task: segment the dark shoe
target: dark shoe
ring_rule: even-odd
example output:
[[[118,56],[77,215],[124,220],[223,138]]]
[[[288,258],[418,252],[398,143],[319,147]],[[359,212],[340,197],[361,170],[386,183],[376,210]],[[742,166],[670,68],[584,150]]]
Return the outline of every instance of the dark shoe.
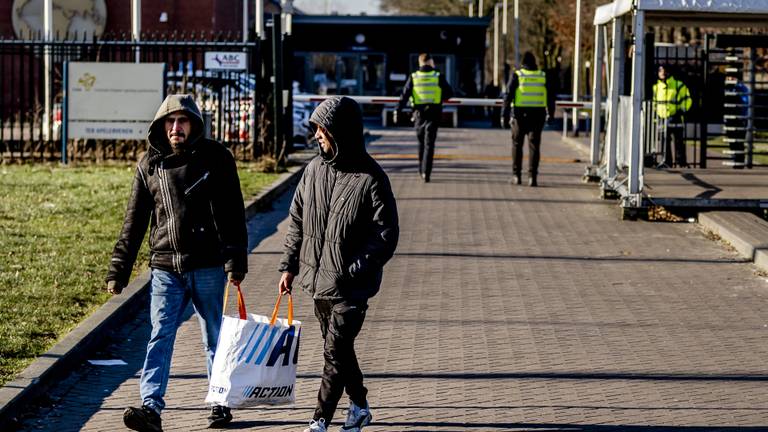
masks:
[[[536,177],[535,176],[531,176],[528,180],[528,185],[531,187],[536,187],[538,186]]]
[[[519,175],[513,175],[512,179],[510,179],[510,184],[516,185],[520,185],[521,183],[521,176]]]
[[[423,180],[425,183],[429,183],[430,181],[430,176],[424,173],[422,173],[421,176]]]
[[[140,408],[130,407],[125,410],[123,416],[125,426],[133,430],[141,432],[162,432],[161,419],[159,414],[155,410],[145,405]]]
[[[222,428],[232,421],[233,417],[231,413],[231,408],[222,406],[216,405],[211,408],[211,413],[208,417],[208,428]]]

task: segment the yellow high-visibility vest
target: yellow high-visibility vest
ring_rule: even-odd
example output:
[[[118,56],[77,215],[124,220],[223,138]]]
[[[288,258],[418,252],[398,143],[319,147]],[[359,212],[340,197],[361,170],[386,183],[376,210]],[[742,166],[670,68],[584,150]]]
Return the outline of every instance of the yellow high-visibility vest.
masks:
[[[658,117],[663,119],[675,116],[678,112],[685,113],[692,107],[692,100],[687,86],[683,83],[670,76],[666,81],[659,80],[653,87],[653,101],[656,106],[656,110]]]
[[[434,70],[429,72],[421,71],[417,71],[411,74],[412,84],[413,82],[412,101],[413,105],[432,104],[440,104],[442,94],[439,82],[440,73]]]
[[[513,105],[515,107],[540,107],[545,108],[547,105],[547,99],[546,78],[544,72],[539,70],[532,70],[520,69],[515,72],[518,77],[519,84],[516,90]]]

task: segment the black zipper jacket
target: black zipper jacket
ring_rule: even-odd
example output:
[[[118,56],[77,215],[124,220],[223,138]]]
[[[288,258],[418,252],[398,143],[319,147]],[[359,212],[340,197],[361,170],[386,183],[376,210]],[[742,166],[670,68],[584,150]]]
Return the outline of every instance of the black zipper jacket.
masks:
[[[202,137],[203,123],[201,113],[190,95],[169,95],[160,107],[150,127],[148,135],[149,149],[138,163],[122,229],[113,252],[106,281],[115,280],[126,284],[148,225],[150,229],[149,241],[151,252],[149,267],[180,273],[196,269],[223,265],[226,272],[247,272],[247,237],[243,200],[234,159],[229,150],[219,143]],[[185,150],[176,154],[172,151],[165,134],[164,119],[166,115],[183,110],[193,123]]]
[[[312,125],[320,125],[331,134],[336,151],[333,157],[323,152],[309,163],[295,192],[289,214],[289,225],[285,240],[284,254],[278,270],[298,275],[293,282],[315,299],[364,301],[376,294],[380,288],[384,264],[394,255],[399,235],[398,217],[395,200],[387,174],[365,150],[362,116],[359,106],[354,100],[344,97],[335,97],[326,100],[316,108],[310,119]]]

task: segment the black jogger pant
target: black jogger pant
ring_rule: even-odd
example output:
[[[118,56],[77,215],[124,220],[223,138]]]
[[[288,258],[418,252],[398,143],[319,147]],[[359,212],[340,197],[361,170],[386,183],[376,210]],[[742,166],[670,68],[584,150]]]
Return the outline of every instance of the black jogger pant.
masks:
[[[528,169],[529,175],[533,176],[537,175],[539,166],[541,137],[542,132],[546,118],[546,111],[542,108],[530,108],[526,109],[516,109],[511,128],[512,142],[513,175],[519,176],[522,170],[523,148],[526,137],[528,138],[529,152],[529,165]]]
[[[419,144],[418,152],[419,158],[419,173],[425,175],[428,179],[431,174],[435,149],[435,145],[438,128],[442,112],[442,105],[429,104],[416,107],[414,113],[415,119],[414,123]]]
[[[355,339],[362,327],[368,306],[364,303],[352,303],[343,301],[315,300],[315,314],[319,321],[324,342],[324,366],[314,419],[325,418],[326,424],[330,424],[342,395],[345,389],[352,402],[361,407],[367,406],[367,390],[363,384],[363,376],[358,363],[354,347]]]

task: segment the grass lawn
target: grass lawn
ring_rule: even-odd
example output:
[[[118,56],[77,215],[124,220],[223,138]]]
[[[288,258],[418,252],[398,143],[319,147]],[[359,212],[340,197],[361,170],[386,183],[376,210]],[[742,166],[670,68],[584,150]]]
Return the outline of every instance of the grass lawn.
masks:
[[[61,168],[56,165],[0,165],[0,386],[8,381],[108,299],[104,281],[112,249],[120,229],[134,173],[134,164]],[[239,163],[239,177],[246,200],[274,181],[278,175],[260,173],[254,163]],[[148,258],[146,240],[134,269],[134,275],[145,270]]]

